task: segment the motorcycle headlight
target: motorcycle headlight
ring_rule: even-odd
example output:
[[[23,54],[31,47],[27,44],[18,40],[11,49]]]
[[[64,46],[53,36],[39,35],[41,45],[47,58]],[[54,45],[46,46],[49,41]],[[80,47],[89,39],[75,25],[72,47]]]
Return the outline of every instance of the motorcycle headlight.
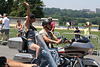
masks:
[[[94,49],[95,48],[90,48],[88,51],[88,53],[92,53]]]

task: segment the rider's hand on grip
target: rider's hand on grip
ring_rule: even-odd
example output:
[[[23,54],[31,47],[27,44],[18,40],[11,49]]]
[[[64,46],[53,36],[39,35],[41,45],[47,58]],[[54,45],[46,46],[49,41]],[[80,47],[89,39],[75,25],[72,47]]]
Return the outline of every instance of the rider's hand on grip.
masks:
[[[56,44],[60,44],[62,40],[63,39],[58,39],[60,40],[56,41]]]

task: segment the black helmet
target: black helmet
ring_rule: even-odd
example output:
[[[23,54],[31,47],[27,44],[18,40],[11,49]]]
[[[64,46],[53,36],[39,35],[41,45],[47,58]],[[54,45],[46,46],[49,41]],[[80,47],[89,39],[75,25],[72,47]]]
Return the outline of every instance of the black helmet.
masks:
[[[35,19],[35,15],[34,14],[30,14],[30,18],[33,19]]]
[[[42,22],[42,26],[49,24],[51,24],[51,21],[47,19]]]

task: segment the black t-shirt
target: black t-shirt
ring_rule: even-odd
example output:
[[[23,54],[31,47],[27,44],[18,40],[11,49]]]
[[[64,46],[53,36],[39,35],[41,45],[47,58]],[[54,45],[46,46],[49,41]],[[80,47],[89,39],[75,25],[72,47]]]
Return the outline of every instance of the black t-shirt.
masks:
[[[80,38],[80,34],[75,34],[75,38]],[[74,33],[80,33],[80,30],[75,30]]]
[[[80,30],[75,30],[74,33],[80,33]]]

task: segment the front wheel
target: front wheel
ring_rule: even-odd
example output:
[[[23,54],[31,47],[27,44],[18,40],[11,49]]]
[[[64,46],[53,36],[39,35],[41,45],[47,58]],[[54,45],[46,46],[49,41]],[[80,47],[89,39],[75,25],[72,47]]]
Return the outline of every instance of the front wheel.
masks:
[[[81,67],[80,63],[78,62],[77,61],[74,65],[74,67]]]
[[[74,67],[81,67],[80,63],[78,62],[74,64]],[[86,67],[97,67],[99,66],[88,65],[83,66]]]

